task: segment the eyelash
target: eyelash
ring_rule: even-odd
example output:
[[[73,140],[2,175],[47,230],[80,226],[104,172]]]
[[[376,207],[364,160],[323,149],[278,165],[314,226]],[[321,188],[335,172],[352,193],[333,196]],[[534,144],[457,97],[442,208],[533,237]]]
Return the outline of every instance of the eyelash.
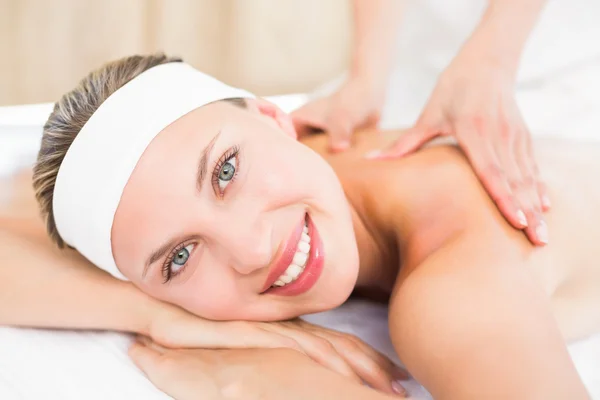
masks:
[[[183,242],[176,246],[168,255],[165,262],[162,267],[163,283],[164,284],[168,283],[171,279],[175,277],[184,272],[187,265],[187,261],[180,269],[180,270],[174,273],[171,269],[171,265],[174,261],[174,257],[183,249],[191,244],[195,244],[192,242]]]
[[[162,267],[163,283],[164,284],[168,283],[173,278],[184,272],[187,265],[187,261],[176,273],[172,272],[171,265],[174,261],[174,257],[183,249],[193,243],[189,242],[183,242],[175,247],[168,255]],[[224,194],[220,191],[218,183],[219,179],[219,173],[224,165],[233,158],[239,156],[240,150],[238,146],[233,146],[224,153],[215,164],[212,175],[212,183],[214,190],[219,192],[219,197],[222,198]],[[234,175],[230,181],[230,185],[235,179],[239,169],[239,159],[236,166]]]
[[[219,174],[224,165],[229,161],[235,157],[237,157],[237,163],[235,167],[234,175],[230,181],[228,186],[232,184],[235,180],[237,176],[240,167],[239,158],[240,149],[237,145],[229,148],[217,161],[213,169],[212,177],[211,181],[213,188],[220,198],[223,198],[225,192],[220,190],[219,185]]]

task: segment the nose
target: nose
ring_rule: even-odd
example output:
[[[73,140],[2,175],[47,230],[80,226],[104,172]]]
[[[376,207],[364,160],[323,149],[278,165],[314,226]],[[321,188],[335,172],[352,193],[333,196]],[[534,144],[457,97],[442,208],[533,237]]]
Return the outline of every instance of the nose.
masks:
[[[238,228],[233,233],[230,229],[227,239],[224,243],[227,247],[227,253],[229,257],[229,263],[238,273],[246,275],[267,267],[271,261],[273,249],[272,248],[272,230],[266,220],[257,219],[253,222],[247,221],[241,227],[240,221],[234,225]]]

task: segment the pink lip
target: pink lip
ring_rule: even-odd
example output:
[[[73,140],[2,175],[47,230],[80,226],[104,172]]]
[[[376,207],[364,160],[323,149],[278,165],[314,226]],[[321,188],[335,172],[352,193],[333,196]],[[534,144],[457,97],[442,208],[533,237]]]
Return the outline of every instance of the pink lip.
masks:
[[[301,235],[304,224],[304,218],[300,225],[294,232],[286,244],[285,250],[267,279],[263,292],[276,295],[289,296],[295,296],[306,292],[313,287],[323,270],[324,260],[323,244],[316,228],[311,219],[307,213],[306,218],[308,224],[309,236],[311,237],[309,257],[305,266],[304,270],[296,280],[282,287],[271,287],[274,283],[285,271],[292,261]]]

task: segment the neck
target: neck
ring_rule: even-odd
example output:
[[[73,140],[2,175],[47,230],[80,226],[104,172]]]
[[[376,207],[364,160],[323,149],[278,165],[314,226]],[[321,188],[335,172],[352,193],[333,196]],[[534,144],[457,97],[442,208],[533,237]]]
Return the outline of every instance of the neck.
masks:
[[[400,264],[398,239],[393,229],[389,229],[374,217],[374,213],[370,213],[365,204],[355,204],[349,198],[348,200],[351,211],[355,235],[359,253],[359,272],[354,292],[359,295],[378,299],[382,296],[388,296],[391,292]]]

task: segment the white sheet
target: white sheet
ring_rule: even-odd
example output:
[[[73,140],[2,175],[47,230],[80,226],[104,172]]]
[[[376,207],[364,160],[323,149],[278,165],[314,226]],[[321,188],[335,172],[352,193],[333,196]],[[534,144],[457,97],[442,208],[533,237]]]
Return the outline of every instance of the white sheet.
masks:
[[[151,385],[139,372],[126,355],[126,351],[131,339],[127,335],[103,332],[75,332],[6,328],[0,328],[0,399],[19,399],[102,400],[106,399],[123,400],[138,399],[159,400],[170,399]],[[397,362],[388,334],[387,323],[387,311],[385,307],[357,300],[352,300],[336,310],[304,317],[309,321],[349,333],[354,333]],[[593,399],[600,399],[600,334],[572,345],[568,348],[577,368]],[[412,395],[420,399],[431,399],[426,391],[412,380],[405,385]]]
[[[79,332],[4,328],[0,328],[0,399],[59,399],[63,400],[96,399],[143,399],[156,400],[169,398],[151,385],[139,372],[127,357],[126,352],[130,338],[123,334],[100,332]],[[41,126],[51,109],[51,104],[24,107],[0,108],[0,176],[32,162],[39,143]],[[306,317],[309,321],[322,324],[331,328],[358,335],[373,346],[396,360],[388,335],[386,308],[359,301],[352,301],[335,310]],[[600,400],[600,334],[570,346],[569,350],[584,381],[593,398]],[[390,113],[397,115],[396,119],[384,118],[385,126],[396,126],[400,123],[409,124],[413,116],[408,113],[401,119],[400,104],[388,105]],[[287,111],[304,102],[307,96],[292,96],[276,99]],[[409,382],[408,387],[412,395],[422,398],[430,398],[424,389],[415,382]],[[593,115],[588,115],[590,123],[586,125],[586,132],[593,132],[594,120],[600,113],[598,107]],[[542,105],[536,102],[544,98],[542,92],[534,94],[531,104],[541,110]],[[566,127],[570,123],[566,118],[562,123]],[[585,135],[588,139],[596,137]]]

